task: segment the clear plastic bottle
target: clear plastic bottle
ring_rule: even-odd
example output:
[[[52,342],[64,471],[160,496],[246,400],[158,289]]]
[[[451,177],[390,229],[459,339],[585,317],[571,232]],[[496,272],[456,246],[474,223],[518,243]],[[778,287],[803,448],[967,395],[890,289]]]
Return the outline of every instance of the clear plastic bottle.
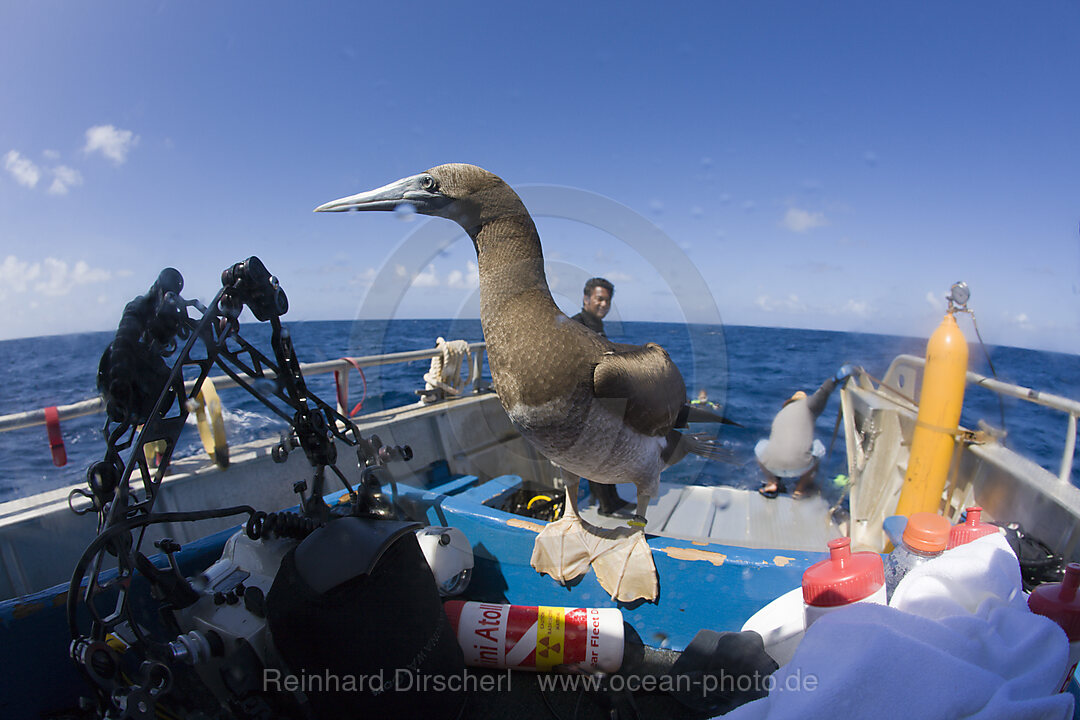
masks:
[[[901,544],[893,550],[884,562],[884,575],[887,597],[891,601],[893,593],[903,577],[914,568],[940,555],[947,547],[951,526],[945,518],[935,513],[920,512],[911,514],[904,530]]]

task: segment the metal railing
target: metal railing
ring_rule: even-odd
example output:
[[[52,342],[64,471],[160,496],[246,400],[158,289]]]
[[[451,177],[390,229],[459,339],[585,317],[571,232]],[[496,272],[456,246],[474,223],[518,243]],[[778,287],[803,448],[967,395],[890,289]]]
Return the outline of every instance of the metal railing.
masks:
[[[428,349],[341,359],[300,365],[305,377],[340,371],[346,399],[348,396],[348,372],[355,366],[363,368],[429,359],[440,355],[440,349],[432,347]],[[4,432],[46,424],[45,408],[0,416],[0,432]],[[100,397],[56,407],[61,421],[103,412],[105,408],[104,400]],[[480,389],[482,362],[486,346],[484,342],[469,343],[470,359],[468,383],[472,384],[474,393]],[[217,390],[237,387],[237,383],[225,374],[210,377]],[[266,370],[266,378],[271,379],[277,377],[275,373]],[[184,384],[189,391],[193,386],[195,381],[189,381]],[[349,409],[342,409],[339,402],[339,411],[346,415]]]
[[[1067,415],[1067,428],[1064,448],[1058,477],[1061,482],[1070,482],[1076,445],[1077,419],[1080,415],[1080,402],[1064,397],[1039,391],[988,377],[972,371],[967,371],[967,384],[985,388],[997,394],[1016,398],[1062,412]],[[921,370],[925,368],[925,358],[906,354],[895,357],[885,376],[885,382],[889,382],[900,374],[902,368]]]

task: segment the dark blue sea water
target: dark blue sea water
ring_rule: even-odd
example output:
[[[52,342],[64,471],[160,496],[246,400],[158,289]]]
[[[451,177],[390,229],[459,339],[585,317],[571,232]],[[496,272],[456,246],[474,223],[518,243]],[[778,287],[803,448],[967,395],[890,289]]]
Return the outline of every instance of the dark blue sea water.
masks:
[[[845,362],[860,364],[876,377],[883,376],[892,358],[899,353],[924,354],[925,339],[792,329],[696,326],[659,323],[623,323],[608,328],[612,339],[636,344],[654,340],[665,347],[682,370],[691,398],[703,387],[711,399],[723,402],[725,414],[746,427],[722,429],[721,439],[734,453],[735,463],[727,464],[691,458],[666,471],[665,480],[756,487],[760,480],[753,454],[755,441],[767,434],[772,418],[784,399],[800,388],[811,392]],[[112,336],[108,332],[0,341],[0,415],[77,401],[95,396],[95,375],[99,357]],[[64,468],[53,467],[44,426],[0,434],[0,502],[83,481],[87,465],[101,457],[103,414],[61,423],[69,461]],[[446,320],[396,320],[389,322],[308,322],[287,324],[302,362],[432,347],[437,336],[478,341],[483,338],[478,321]],[[1069,397],[1080,398],[1080,360],[1078,356],[994,346],[988,350],[1000,378]],[[1009,445],[1057,474],[1065,436],[1065,416],[1021,401],[1006,400],[1004,409]],[[415,402],[428,361],[369,369],[365,410]],[[231,445],[277,433],[283,423],[241,389],[222,392],[227,430]],[[963,422],[971,428],[980,417],[1000,425],[997,397],[977,388],[968,390]],[[826,480],[846,470],[841,432],[818,478]],[[818,421],[818,436],[829,447],[839,408],[838,392]],[[334,395],[332,375],[311,376],[308,387],[332,404]],[[266,348],[269,331],[266,325],[252,324],[242,327],[244,337]],[[181,442],[180,454],[202,452],[195,426],[190,424]],[[981,347],[971,344],[971,369],[990,375]],[[359,400],[361,383],[354,371],[352,378],[352,404]],[[1073,472],[1073,483],[1080,485],[1080,467]]]

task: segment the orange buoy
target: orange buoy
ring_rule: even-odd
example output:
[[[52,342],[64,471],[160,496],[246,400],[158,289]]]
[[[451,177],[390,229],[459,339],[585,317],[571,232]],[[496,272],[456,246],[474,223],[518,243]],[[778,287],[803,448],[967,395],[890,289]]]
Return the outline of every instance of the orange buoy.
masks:
[[[905,480],[895,514],[907,516],[916,512],[938,512],[953,456],[955,437],[962,409],[966,380],[968,349],[966,341],[956,322],[951,306],[938,328],[929,339],[916,425]]]

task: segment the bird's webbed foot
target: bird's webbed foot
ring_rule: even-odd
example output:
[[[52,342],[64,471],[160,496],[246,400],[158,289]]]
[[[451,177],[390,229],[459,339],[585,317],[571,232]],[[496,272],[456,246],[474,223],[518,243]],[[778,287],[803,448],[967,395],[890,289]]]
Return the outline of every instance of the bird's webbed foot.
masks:
[[[570,513],[566,513],[558,520],[548,523],[536,538],[531,559],[531,566],[539,572],[548,574],[556,581],[563,584],[588,572],[593,553],[593,536],[587,532],[579,519]]]
[[[619,528],[627,533],[624,537],[604,542],[596,548],[597,552],[592,561],[592,566],[602,587],[617,601],[628,602],[638,599],[655,600],[658,594],[658,578],[651,551],[642,529]]]

